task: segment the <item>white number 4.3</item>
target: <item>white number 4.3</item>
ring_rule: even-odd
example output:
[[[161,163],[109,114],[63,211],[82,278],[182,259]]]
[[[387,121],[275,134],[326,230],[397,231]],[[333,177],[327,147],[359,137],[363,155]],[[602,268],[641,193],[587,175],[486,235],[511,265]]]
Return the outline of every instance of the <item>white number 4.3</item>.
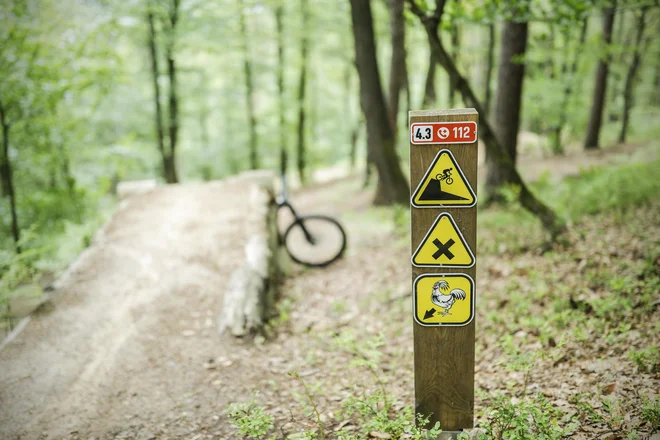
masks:
[[[417,126],[414,135],[416,140],[421,141],[431,140],[432,138],[433,127],[431,126]]]

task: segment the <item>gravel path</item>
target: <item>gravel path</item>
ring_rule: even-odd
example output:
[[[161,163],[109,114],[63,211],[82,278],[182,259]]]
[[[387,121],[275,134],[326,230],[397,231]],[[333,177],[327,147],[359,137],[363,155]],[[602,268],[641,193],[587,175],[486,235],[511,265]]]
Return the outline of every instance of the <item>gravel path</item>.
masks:
[[[248,193],[238,184],[213,184],[167,186],[133,198],[115,214],[98,241],[84,253],[66,277],[60,281],[49,311],[34,319],[22,334],[0,353],[0,438],[60,438],[64,436],[111,432],[118,435],[128,426],[151,420],[166,421],[185,417],[185,413],[210,402],[223,405],[222,396],[215,390],[203,365],[212,356],[224,355],[216,330],[216,319],[229,273],[242,261],[244,237],[239,206]],[[148,429],[142,428],[144,435],[131,431],[134,436],[149,438]]]

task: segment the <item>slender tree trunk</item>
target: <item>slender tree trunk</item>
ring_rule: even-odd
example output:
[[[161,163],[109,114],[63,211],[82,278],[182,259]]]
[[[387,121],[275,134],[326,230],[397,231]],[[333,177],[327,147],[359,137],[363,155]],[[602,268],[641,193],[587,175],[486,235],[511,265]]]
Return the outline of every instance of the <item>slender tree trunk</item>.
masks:
[[[282,2],[276,5],[275,14],[277,33],[278,55],[277,80],[278,88],[279,110],[279,126],[280,148],[280,154],[286,151],[285,120],[284,75],[284,45],[283,36],[284,32],[283,23],[284,10]]]
[[[243,62],[246,91],[246,96],[247,112],[249,131],[249,161],[251,169],[257,169],[259,166],[257,146],[258,141],[257,136],[257,126],[254,105],[254,90],[252,80],[252,68],[250,60],[246,20],[245,13],[245,1],[241,0],[240,5],[240,10],[239,24],[243,47],[244,62]]]
[[[576,80],[576,76],[577,68],[581,52],[585,42],[588,24],[588,19],[586,16],[583,20],[579,37],[579,43],[576,49],[570,66],[565,73],[569,74],[568,75],[563,93],[558,124],[553,128],[552,143],[552,149],[554,154],[563,154],[564,152],[561,136],[564,127],[567,121],[569,104],[573,91]]]
[[[397,134],[397,118],[399,111],[400,93],[405,84],[407,75],[406,66],[405,31],[404,4],[404,0],[390,0],[391,29],[392,35],[391,43],[392,47],[389,88],[389,119],[391,124],[395,139]]]
[[[4,176],[4,171],[2,167],[0,165],[0,199],[7,197],[9,193],[9,190],[7,186],[7,183]]]
[[[506,21],[503,25],[501,35],[501,45],[498,72],[498,81],[494,111],[492,118],[497,139],[507,151],[515,167],[517,157],[517,136],[519,130],[525,65],[524,58],[526,52],[528,29],[527,22]],[[486,186],[487,199],[494,200],[501,198],[501,189],[515,179],[508,167],[503,168],[498,166],[498,162],[492,153],[486,156],[487,169]]]
[[[645,29],[646,22],[645,18],[648,7],[642,7],[637,18],[635,45],[633,51],[633,58],[629,67],[625,83],[624,96],[624,104],[621,130],[619,136],[619,143],[625,143],[628,129],[630,115],[630,111],[633,105],[633,91],[635,79],[640,66],[643,34]]]
[[[549,32],[549,36],[548,53],[546,57],[546,61],[545,65],[546,73],[547,77],[551,79],[555,79],[556,75],[555,68],[555,55],[554,57],[555,49],[555,44],[556,36],[555,25],[553,20],[548,20]]]
[[[487,119],[482,119],[480,123],[480,135],[490,150],[490,154],[495,160],[496,166],[501,169],[505,169],[510,176],[510,182],[520,188],[519,195],[519,202],[526,209],[538,217],[546,230],[550,233],[553,238],[564,232],[566,228],[565,223],[557,216],[555,212],[534,196],[530,191],[518,173],[514,163],[508,151],[498,140]],[[438,30],[444,6],[444,0],[436,0],[437,7],[433,15],[427,16],[417,5],[413,0],[408,0],[414,14],[418,16],[424,25],[431,49],[437,62],[442,65],[449,75],[455,82],[457,90],[461,93],[462,98],[466,105],[475,108],[480,115],[485,113],[483,106],[474,93],[466,79],[460,74],[453,61],[443,46],[438,34]]]
[[[359,127],[359,120],[356,120],[352,110],[352,102],[351,97],[353,96],[352,85],[352,76],[354,65],[350,61],[346,63],[344,74],[344,87],[345,93],[344,102],[345,106],[344,113],[344,124],[347,129],[349,146],[348,156],[351,171],[355,169],[357,157],[357,142]]]
[[[618,121],[621,117],[619,112],[620,108],[617,104],[619,97],[623,95],[621,90],[623,73],[623,68],[626,63],[627,50],[616,50],[615,53],[611,54],[609,59],[608,88],[609,92],[606,98],[605,105],[607,112],[607,116],[606,121]],[[618,12],[618,17],[616,10],[612,31],[612,38],[613,48],[617,45],[624,47],[631,47],[635,30],[631,26],[626,34],[626,11],[622,10]]]
[[[649,96],[649,102],[651,105],[660,106],[660,50],[657,49],[655,59],[656,59],[654,68],[653,89]],[[660,34],[660,20],[656,22],[656,26],[655,35]]]
[[[234,101],[228,93],[224,93],[223,96],[224,119],[223,123],[224,139],[222,146],[224,161],[231,176],[237,174],[244,169],[245,163],[237,158],[234,145],[232,145],[232,140],[236,138],[236,124],[232,116],[235,105]]]
[[[209,152],[210,144],[210,138],[208,126],[208,121],[210,113],[208,108],[205,103],[200,111],[199,116],[200,141],[203,152]]]
[[[484,105],[487,112],[481,117],[487,118],[490,111],[491,103],[491,81],[494,65],[495,43],[495,23],[488,24],[488,46],[486,67],[485,80]]]
[[[602,55],[597,68],[593,99],[591,109],[584,145],[586,149],[599,149],[599,139],[606,94],[610,55],[606,53]],[[605,46],[603,50],[608,51],[612,40],[612,29],[614,21],[615,11],[615,5],[605,9],[603,16],[603,28],[602,39]]]
[[[298,104],[299,102],[298,114],[297,167],[301,183],[305,183],[306,179],[305,170],[306,165],[305,150],[305,120],[306,116],[305,107],[306,99],[305,101],[307,74],[307,63],[308,41],[307,37],[309,16],[307,0],[301,0],[302,21],[301,57],[301,69],[298,88]]]
[[[650,95],[650,103],[656,106],[660,105],[660,54],[656,60],[654,80],[653,82],[654,86],[653,91]]]
[[[61,174],[70,197],[73,199],[75,195],[75,191],[76,183],[75,177],[71,173],[71,163],[69,153],[64,145],[60,145],[58,149],[59,151],[60,168]]]
[[[433,54],[429,54],[429,65],[426,78],[425,85],[425,89],[424,97],[422,103],[422,107],[425,108],[429,107],[432,104],[436,102],[437,96],[435,85],[436,67],[436,62],[433,58]]]
[[[492,116],[498,140],[508,151],[515,165],[517,157],[517,138],[519,127],[522,102],[522,93],[525,67],[524,58],[526,52],[528,29],[527,22],[506,21],[503,25],[501,36],[501,47],[498,71],[498,83],[495,101],[495,110]],[[493,196],[508,181],[499,179],[499,171],[489,163],[489,170],[487,180],[487,190]]]
[[[350,154],[349,152],[351,170],[355,170],[357,159],[357,149],[360,133],[364,123],[364,120],[361,118],[356,121],[356,123],[351,131],[350,138]]]
[[[174,45],[178,18],[179,0],[172,0],[170,15],[170,34],[166,48],[167,67],[169,82],[168,107],[169,113],[169,151],[167,155],[167,162],[166,179],[168,183],[178,183],[178,178],[176,164],[176,153],[178,144],[179,124],[179,100],[177,86],[177,70],[174,55]]]
[[[410,196],[409,188],[401,169],[395,149],[394,136],[388,116],[387,108],[380,80],[377,61],[371,9],[369,0],[350,0],[357,68],[360,81],[360,97],[361,107],[366,119],[369,156],[376,166],[379,179],[374,204],[407,204]]]
[[[156,37],[153,14],[150,8],[147,13],[147,19],[149,27],[149,31],[148,42],[151,61],[152,84],[154,89],[155,121],[157,146],[161,156],[163,178],[169,182],[168,177],[168,163],[164,140],[164,132],[160,86],[158,81],[160,69],[158,63],[158,56],[156,44]]]
[[[6,110],[2,102],[0,102],[0,126],[2,130],[2,154],[0,157],[0,174],[3,179],[3,186],[6,188],[10,205],[11,225],[12,235],[14,242],[15,250],[17,254],[21,254],[20,237],[20,231],[17,214],[15,188],[14,189],[13,173],[10,155],[9,156],[10,134],[10,126],[7,119]]]
[[[404,87],[406,94],[406,113],[404,114],[408,115],[412,108],[411,105],[410,82],[409,73],[407,67],[407,62],[406,64],[404,80]]]
[[[458,67],[458,61],[460,49],[460,40],[459,29],[457,25],[453,23],[450,29],[451,41],[451,55],[455,63]],[[449,78],[448,85],[448,108],[454,108],[455,104],[456,86],[453,82],[451,78]]]

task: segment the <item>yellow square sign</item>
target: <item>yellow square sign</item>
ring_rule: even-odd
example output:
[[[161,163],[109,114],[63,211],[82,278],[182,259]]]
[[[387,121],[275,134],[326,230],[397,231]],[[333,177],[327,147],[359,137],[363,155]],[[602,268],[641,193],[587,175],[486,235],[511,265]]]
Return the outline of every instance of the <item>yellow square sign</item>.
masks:
[[[415,279],[413,289],[414,309],[413,313],[415,321],[422,326],[463,326],[469,324],[474,317],[475,303],[475,284],[470,276],[462,274],[423,274]]]

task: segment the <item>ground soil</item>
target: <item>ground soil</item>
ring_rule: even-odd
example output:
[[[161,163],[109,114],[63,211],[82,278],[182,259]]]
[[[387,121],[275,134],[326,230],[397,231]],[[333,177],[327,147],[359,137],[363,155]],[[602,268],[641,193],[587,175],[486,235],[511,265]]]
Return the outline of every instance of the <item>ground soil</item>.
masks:
[[[378,387],[369,370],[349,366],[356,356],[335,340],[352,335],[359,340],[385,336],[378,366],[395,409],[413,401],[409,247],[406,236],[398,233],[396,212],[371,208],[372,191],[361,189],[360,178],[349,178],[298,192],[292,199],[299,211],[333,214],[346,225],[350,243],[345,257],[326,269],[310,270],[293,266],[283,284],[277,318],[264,339],[242,340],[216,334],[216,322],[228,276],[243,258],[242,201],[246,196],[242,189],[226,183],[172,186],[135,197],[112,218],[100,240],[88,249],[55,293],[50,307],[37,315],[22,334],[0,353],[0,439],[237,438],[225,414],[228,403],[253,399],[273,414],[282,434],[314,426],[301,381],[288,374],[296,371],[311,391],[327,429],[335,429],[343,423],[335,418],[340,405],[347,397]],[[651,393],[660,388],[657,375],[631,375],[633,366],[624,354],[597,347],[572,354],[568,361],[545,365],[530,378],[529,392],[545,389],[554,401],[564,403],[572,390],[615,383],[624,397],[633,391]],[[514,254],[485,252],[480,258],[477,290],[505,296],[512,275],[525,280],[530,270],[575,273],[574,267],[559,266],[533,249]],[[519,375],[497,367],[502,354],[493,337],[478,329],[477,386],[481,391],[506,390],[509,382],[522,380]],[[622,241],[628,236],[624,228],[614,222],[610,225],[586,225],[576,252],[590,240],[598,243],[605,228]],[[657,235],[657,204],[639,212],[642,225]],[[549,170],[554,176],[573,173],[576,157],[569,157]],[[597,432],[576,432],[576,438],[594,438],[610,431],[597,426]],[[478,396],[475,410],[482,411],[488,400]],[[525,346],[528,335],[515,330],[521,346]],[[486,313],[483,309],[477,318],[478,325]],[[637,338],[649,337],[640,329]],[[658,344],[657,332],[651,342]]]

